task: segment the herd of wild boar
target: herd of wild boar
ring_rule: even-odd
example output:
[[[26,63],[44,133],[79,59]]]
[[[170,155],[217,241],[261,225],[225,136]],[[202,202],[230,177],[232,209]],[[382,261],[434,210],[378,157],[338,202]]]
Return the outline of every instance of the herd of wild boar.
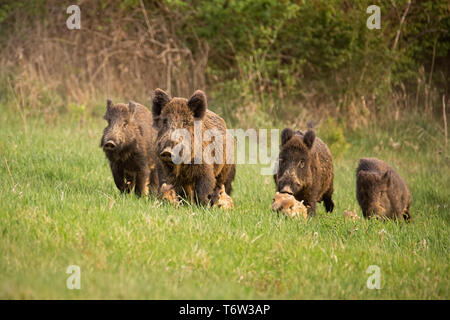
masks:
[[[134,192],[139,196],[147,196],[149,192],[177,205],[184,199],[198,204],[215,206],[225,209],[233,208],[233,202],[231,197],[232,185],[236,172],[236,164],[228,161],[214,162],[195,162],[194,152],[187,153],[190,161],[174,161],[175,148],[179,147],[180,140],[172,140],[175,131],[181,129],[191,135],[190,147],[204,149],[208,147],[203,141],[200,146],[194,146],[194,122],[201,123],[201,133],[212,128],[224,136],[228,135],[225,121],[218,115],[208,109],[206,94],[198,89],[189,99],[171,97],[161,89],[156,89],[152,95],[152,111],[142,105],[131,101],[127,104],[117,103],[107,100],[105,118],[108,124],[104,130],[100,145],[109,161],[114,181],[120,192]],[[331,152],[325,143],[317,137],[313,129],[309,129],[305,132],[285,128],[281,134],[281,144],[274,176],[276,192],[272,209],[290,216],[303,216],[314,215],[317,202],[323,202],[326,212],[332,212],[334,207],[333,196],[333,165]],[[383,161],[375,158],[365,158],[360,160],[356,172],[356,197],[365,217],[394,218],[410,220],[411,195],[406,183],[392,167]],[[219,149],[225,159],[229,151],[224,138]]]

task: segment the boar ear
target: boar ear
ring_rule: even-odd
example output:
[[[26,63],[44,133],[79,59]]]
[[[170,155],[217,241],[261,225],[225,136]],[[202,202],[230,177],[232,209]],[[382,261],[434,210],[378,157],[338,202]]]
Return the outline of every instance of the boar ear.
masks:
[[[193,111],[195,119],[196,118],[203,118],[207,108],[207,100],[206,96],[204,92],[200,90],[198,90],[194,92],[194,93],[190,98],[187,103],[189,108]]]
[[[106,102],[106,106],[107,110],[111,108],[112,105],[112,101],[109,99],[107,99]]]
[[[310,128],[304,135],[303,140],[306,146],[310,149],[312,148],[314,141],[316,137],[314,130],[310,130]]]
[[[357,178],[366,181],[374,181],[375,179],[375,173],[366,171],[364,170],[362,170],[357,172]]]
[[[362,170],[358,172],[357,173],[357,181],[360,181],[361,184],[367,186],[371,186],[375,184],[378,184],[382,178],[381,174],[377,172]]]
[[[152,103],[152,111],[153,117],[157,117],[160,115],[163,108],[170,100],[169,96],[166,92],[161,89],[157,88],[154,92],[153,94]]]
[[[359,188],[370,188],[376,182],[376,178],[374,175],[374,173],[365,171],[361,171],[357,172],[357,178],[356,176],[357,186]]]
[[[281,144],[283,145],[294,135],[294,131],[290,128],[284,128],[281,134]]]
[[[136,110],[137,105],[136,102],[132,101],[129,101],[128,106],[129,112],[131,116],[134,115],[134,114]]]

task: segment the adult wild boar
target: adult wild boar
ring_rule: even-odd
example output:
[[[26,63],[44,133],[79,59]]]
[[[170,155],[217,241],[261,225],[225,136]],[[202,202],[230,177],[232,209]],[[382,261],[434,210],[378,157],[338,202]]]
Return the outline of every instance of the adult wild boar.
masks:
[[[194,200],[200,204],[217,204],[224,187],[227,195],[231,195],[233,181],[235,173],[235,164],[231,161],[227,161],[227,150],[233,147],[230,136],[227,137],[226,124],[222,118],[207,108],[207,99],[204,92],[197,90],[189,99],[179,98],[171,98],[167,93],[160,89],[156,89],[153,96],[153,105],[152,109],[154,125],[158,130],[156,145],[158,155],[162,163],[160,185],[164,184],[172,186],[177,196],[182,196],[190,200]],[[205,161],[203,153],[210,143],[201,138],[207,130],[215,130],[222,138],[222,143],[217,140],[218,150],[213,150],[222,156],[220,161]],[[195,143],[196,139],[200,139],[200,155],[202,159],[199,161]],[[174,139],[174,135],[182,131],[186,133],[186,138]],[[198,129],[200,137],[194,136],[195,124]],[[230,197],[225,197],[228,201],[232,201]],[[232,203],[226,205],[232,208]]]
[[[151,112],[144,106],[134,102],[113,104],[111,100],[107,100],[106,112],[103,118],[109,123],[104,130],[100,145],[109,161],[115,184],[121,192],[129,192],[134,188],[137,196],[147,195],[150,187],[153,192],[157,192],[158,184],[158,178],[155,161],[157,160],[155,153],[156,130],[152,126],[153,121]]]
[[[408,220],[411,218],[410,213],[410,207],[412,200],[411,194],[407,185],[398,173],[389,165],[384,161],[374,158],[364,158],[360,159],[356,173],[356,193],[358,202],[363,212],[364,217],[368,218],[374,215],[378,217],[395,218]]]
[[[315,214],[316,203],[323,201],[327,212],[332,212],[334,207],[334,203],[332,199],[333,189],[333,180],[334,176],[332,158],[329,148],[320,139],[316,137],[314,130],[310,129],[304,133],[287,128],[282,131],[281,138],[281,145],[278,160],[278,168],[274,176],[278,192],[291,194],[299,201],[303,200],[308,209],[308,214]]]

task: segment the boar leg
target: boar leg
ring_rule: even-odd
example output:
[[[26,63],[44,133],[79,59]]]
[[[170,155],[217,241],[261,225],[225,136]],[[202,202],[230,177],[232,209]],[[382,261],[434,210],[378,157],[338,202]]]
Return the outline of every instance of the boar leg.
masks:
[[[149,177],[150,173],[148,168],[145,168],[140,170],[137,174],[136,179],[136,184],[135,191],[136,195],[141,196],[146,196],[148,195],[149,187],[148,188],[149,182]]]
[[[194,185],[192,184],[187,184],[181,188],[183,189],[178,193],[181,194],[187,199],[192,202],[194,198]]]
[[[158,172],[157,174],[156,170],[152,170],[150,173],[149,178],[149,187],[152,193],[156,194],[158,193],[159,185]]]
[[[216,178],[216,189],[220,189],[224,184],[225,188],[225,192],[229,195],[231,195],[232,189],[232,183],[234,179],[236,171],[236,167],[235,164],[225,164],[223,168],[220,173]]]
[[[411,220],[410,209],[410,204],[408,204],[406,208],[402,214],[402,215],[401,219],[402,217],[405,221],[409,221]]]
[[[154,194],[156,194],[158,193],[159,185],[159,177],[158,172],[156,168],[154,168],[150,171],[149,178],[149,186],[151,190]]]
[[[230,196],[231,196],[232,190],[232,183],[235,177],[236,171],[236,165],[234,164],[232,164],[230,170],[230,171],[224,185],[225,187],[225,192]]]
[[[323,196],[324,205],[326,210],[326,212],[332,212],[334,208],[334,203],[332,199],[332,195],[333,191],[332,189],[329,189]]]
[[[312,202],[307,209],[307,211],[308,215],[313,216],[316,214],[316,202]]]
[[[122,193],[124,192],[126,185],[125,187],[124,176],[124,172],[123,167],[116,163],[111,163],[111,169],[116,186],[120,191]]]
[[[136,179],[136,172],[129,171],[124,169],[125,186],[124,191],[125,192],[130,193],[133,189],[135,187]]]
[[[316,209],[317,201],[315,197],[310,197],[309,199],[305,199],[304,202],[307,207],[307,214],[311,216],[314,216],[316,212]]]

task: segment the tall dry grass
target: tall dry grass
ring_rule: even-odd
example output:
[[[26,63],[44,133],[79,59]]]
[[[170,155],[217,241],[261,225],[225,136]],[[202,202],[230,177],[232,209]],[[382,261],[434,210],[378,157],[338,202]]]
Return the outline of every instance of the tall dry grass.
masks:
[[[208,44],[198,38],[194,53],[176,33],[178,20],[175,14],[165,9],[163,4],[159,4],[159,12],[166,12],[165,16],[152,16],[150,8],[145,8],[143,2],[136,8],[122,8],[111,2],[105,8],[101,8],[101,2],[93,1],[81,1],[81,30],[70,30],[65,26],[68,15],[65,11],[68,6],[60,1],[47,1],[45,5],[45,15],[35,17],[32,13],[17,11],[7,21],[8,34],[0,50],[0,69],[7,88],[13,93],[21,107],[28,109],[56,110],[70,103],[88,105],[100,98],[135,99],[147,104],[149,95],[156,86],[164,88],[174,95],[188,95],[198,88],[205,88],[205,72],[208,59]]]
[[[388,70],[374,76],[366,69],[372,58],[368,56],[361,71],[356,62],[337,70],[327,79],[310,80],[306,72],[292,70],[291,79],[295,85],[287,86],[282,79],[273,79],[267,52],[270,46],[261,51],[256,45],[247,56],[238,55],[227,57],[235,63],[235,72],[217,74],[213,67],[215,46],[208,47],[208,39],[199,37],[189,25],[186,15],[195,13],[195,5],[183,13],[168,7],[167,1],[142,1],[85,0],[77,2],[81,9],[81,30],[69,30],[66,26],[68,1],[48,0],[43,3],[37,1],[36,10],[29,4],[26,11],[18,5],[5,20],[0,20],[0,92],[13,101],[26,123],[27,112],[40,111],[49,123],[56,119],[60,111],[88,110],[108,98],[124,101],[132,99],[148,105],[150,92],[157,87],[163,88],[174,96],[189,96],[195,89],[206,89],[215,107],[228,122],[245,127],[269,127],[279,120],[277,124],[305,127],[309,121],[318,123],[331,117],[341,118],[349,129],[365,127],[376,121],[405,119],[412,111],[429,116],[438,111],[441,118],[441,108],[436,108],[436,103],[441,103],[441,95],[431,82],[432,74],[445,78],[443,67],[450,65],[441,61],[435,64],[433,54],[431,73],[423,68],[414,73],[418,87],[392,86]],[[387,94],[381,98],[373,93],[380,83],[385,87],[378,91]],[[308,70],[315,67],[311,61],[307,61]],[[274,42],[277,35],[276,31],[270,43]]]

